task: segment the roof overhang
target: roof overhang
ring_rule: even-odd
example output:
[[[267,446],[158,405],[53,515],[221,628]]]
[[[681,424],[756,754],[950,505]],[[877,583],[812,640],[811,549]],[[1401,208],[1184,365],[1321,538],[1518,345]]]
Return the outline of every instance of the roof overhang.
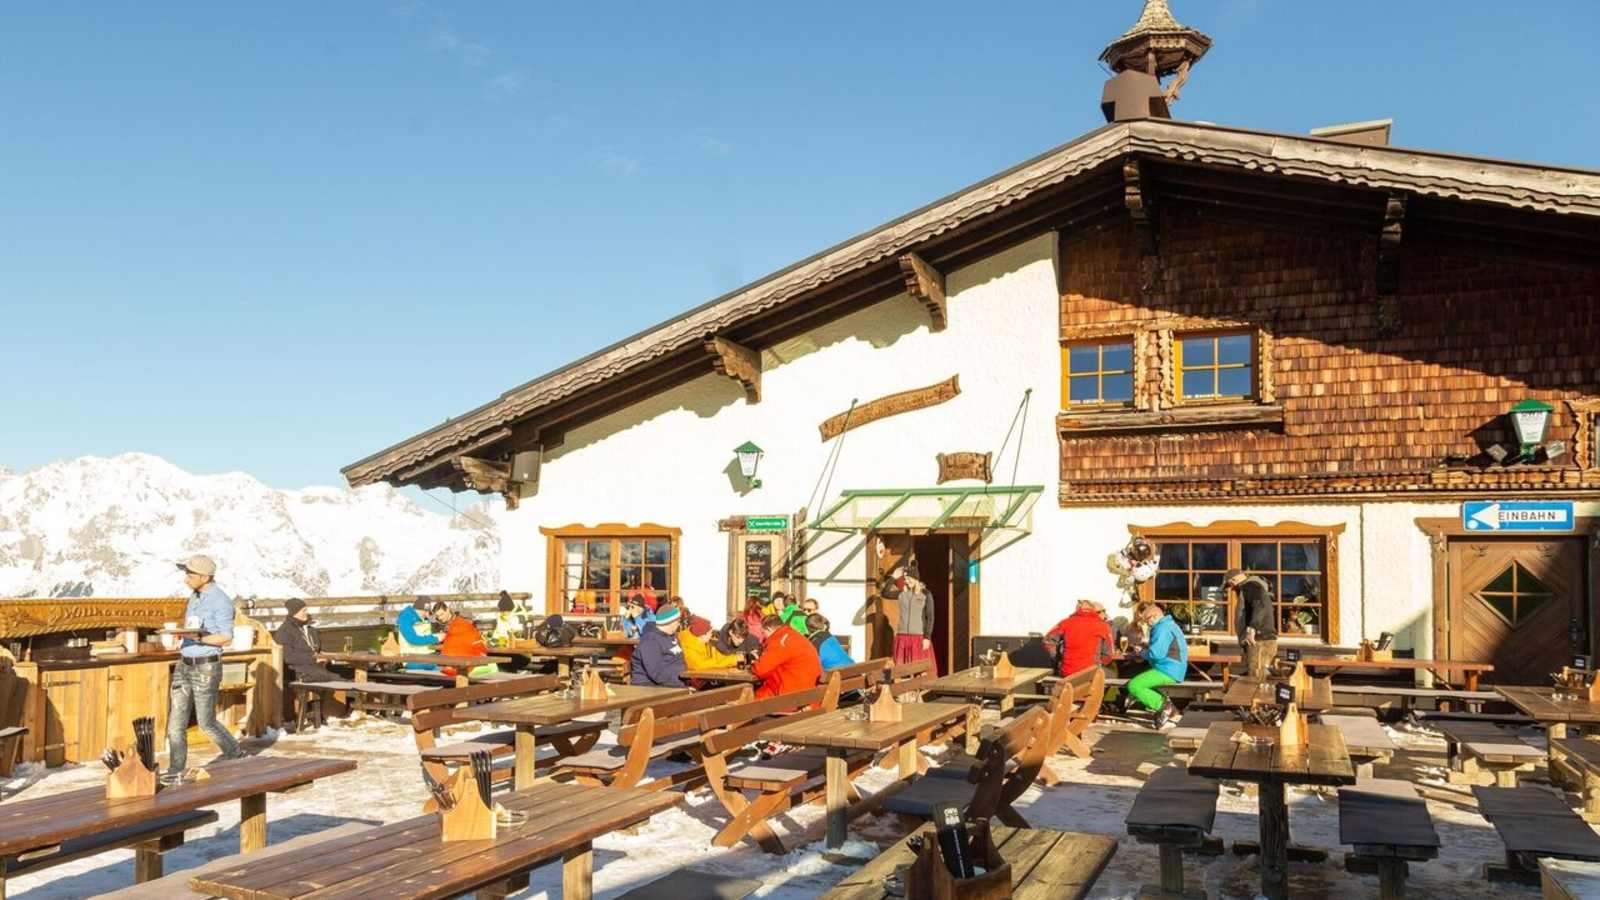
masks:
[[[1324,188],[1329,185],[1376,194],[1401,194],[1493,208],[1527,217],[1600,220],[1600,172],[1252,131],[1164,119],[1146,119],[1112,123],[1031,160],[507,392],[491,402],[342,469],[351,487],[385,481],[398,485],[461,485],[451,460],[468,454],[503,459],[516,450],[553,446],[568,425],[595,418],[712,371],[725,371],[729,360],[706,352],[715,338],[755,354],[786,336],[906,291],[900,260],[910,254],[946,272],[1045,230],[1078,227],[1122,208],[1123,177],[1119,161],[1129,157],[1244,176],[1269,175]]]

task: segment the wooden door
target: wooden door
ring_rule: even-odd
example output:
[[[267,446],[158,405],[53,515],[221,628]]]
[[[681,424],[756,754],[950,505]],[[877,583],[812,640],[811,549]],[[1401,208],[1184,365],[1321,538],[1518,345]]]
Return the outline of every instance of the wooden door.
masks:
[[[107,672],[104,666],[43,672],[41,676],[46,706],[44,754],[47,765],[54,766],[66,762],[96,761],[106,747],[106,698]]]
[[[1584,542],[1571,539],[1539,541],[1464,539],[1450,542],[1449,613],[1447,628],[1447,659],[1492,662],[1496,670],[1484,680],[1510,684],[1548,684],[1549,674],[1566,664],[1572,653],[1581,653],[1584,613]]]
[[[170,665],[164,661],[111,666],[107,673],[106,696],[107,721],[105,726],[108,745],[120,748],[132,744],[134,740],[132,723],[135,718],[148,716],[154,720],[157,752],[161,752],[164,748],[169,690]]]
[[[899,606],[895,599],[885,596],[880,589],[894,569],[903,564],[911,549],[912,543],[908,535],[879,534],[868,537],[867,555],[867,591],[865,633],[868,658],[892,657],[896,624],[898,620]]]

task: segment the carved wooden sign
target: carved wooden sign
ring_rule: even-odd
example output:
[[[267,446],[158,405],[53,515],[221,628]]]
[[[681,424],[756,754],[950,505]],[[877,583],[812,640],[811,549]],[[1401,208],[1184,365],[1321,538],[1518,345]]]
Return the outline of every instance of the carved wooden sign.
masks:
[[[870,401],[857,407],[852,411],[836,415],[826,420],[819,426],[822,440],[827,441],[849,430],[884,418],[933,406],[949,401],[960,394],[959,375],[954,375],[945,381],[925,387],[893,394]]]
[[[163,623],[181,619],[188,603],[185,598],[151,598],[147,599],[98,600],[48,599],[0,600],[0,638],[18,638],[71,631],[136,627],[148,629],[160,628]]]
[[[936,454],[939,470],[936,484],[943,484],[951,480],[970,479],[980,480],[986,483],[992,483],[992,453],[964,452],[946,453]]]

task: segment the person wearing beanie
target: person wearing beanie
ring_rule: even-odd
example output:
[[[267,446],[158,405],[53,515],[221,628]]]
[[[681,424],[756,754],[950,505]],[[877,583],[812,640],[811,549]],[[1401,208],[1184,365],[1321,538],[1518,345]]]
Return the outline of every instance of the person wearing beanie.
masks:
[[[818,652],[820,662],[824,673],[839,668],[851,665],[855,662],[831,633],[831,627],[829,621],[819,613],[813,612],[806,616],[807,637]]]
[[[433,624],[428,615],[428,609],[433,599],[425,595],[418,595],[411,605],[400,612],[395,619],[396,633],[402,654],[424,654],[435,653],[442,637],[434,633]],[[405,669],[417,671],[436,671],[437,667],[429,664],[407,663]]]
[[[686,667],[683,648],[675,636],[682,625],[682,611],[676,604],[662,603],[655,612],[655,621],[645,624],[630,662],[630,683],[634,685],[651,686],[684,687],[683,675]]]
[[[677,636],[682,649],[686,667],[690,672],[706,669],[725,669],[738,667],[743,661],[742,656],[720,652],[713,644],[713,630],[710,622],[702,617],[694,616],[690,620],[687,628],[680,629]]]
[[[1278,634],[1276,616],[1271,588],[1265,579],[1239,569],[1231,569],[1224,575],[1225,589],[1235,594],[1236,632],[1243,648],[1248,677],[1266,679],[1276,655]]]
[[[295,597],[285,602],[286,616],[273,633],[274,640],[283,648],[283,658],[287,671],[285,681],[317,682],[339,680],[339,676],[318,663],[316,656],[321,652],[320,639],[304,600]]]
[[[522,636],[524,631],[526,610],[506,592],[502,590],[498,597],[495,625],[491,633],[490,640],[497,646],[507,646],[513,640]]]

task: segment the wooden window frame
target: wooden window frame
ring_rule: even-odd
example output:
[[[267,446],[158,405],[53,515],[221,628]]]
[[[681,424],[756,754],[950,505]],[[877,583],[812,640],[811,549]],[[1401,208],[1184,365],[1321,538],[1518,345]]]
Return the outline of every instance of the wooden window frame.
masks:
[[[670,541],[667,596],[678,595],[681,566],[680,552],[682,529],[650,523],[633,526],[615,523],[607,523],[594,526],[575,524],[557,528],[539,528],[547,543],[546,592],[545,610],[547,615],[569,614],[564,607],[562,583],[564,543],[569,540],[611,540],[613,544],[611,563],[611,584],[616,585],[621,564],[617,543],[624,540],[666,539]],[[601,615],[618,615],[620,610],[611,610]]]
[[[1253,328],[1217,328],[1213,329],[1176,331],[1172,336],[1173,382],[1171,401],[1175,406],[1209,406],[1255,404],[1260,403],[1261,365],[1260,330]],[[1212,373],[1214,385],[1219,387],[1222,370],[1249,369],[1250,389],[1247,394],[1197,397],[1185,397],[1183,389],[1185,371],[1208,371]],[[1223,365],[1219,360],[1220,338],[1242,336],[1250,339],[1249,362]],[[1183,343],[1202,339],[1210,339],[1213,343],[1213,361],[1211,365],[1193,367],[1186,370],[1183,357]]]
[[[1137,405],[1144,386],[1142,374],[1145,361],[1140,358],[1141,343],[1133,331],[1094,338],[1063,341],[1061,345],[1061,406],[1063,410],[1081,411],[1131,409]],[[1126,400],[1104,400],[1103,380],[1108,375],[1131,375],[1130,397]],[[1089,375],[1097,377],[1099,400],[1075,402],[1071,398],[1071,383],[1074,378]],[[1096,370],[1075,373],[1071,368],[1071,352],[1084,347],[1095,347],[1099,351]],[[1127,346],[1129,355],[1129,368],[1125,370],[1105,370],[1104,365],[1105,347],[1114,346]]]
[[[1130,524],[1129,534],[1143,537],[1159,546],[1163,540],[1170,541],[1227,543],[1228,547],[1227,568],[1241,568],[1238,547],[1242,543],[1321,540],[1323,549],[1322,572],[1323,592],[1320,636],[1309,636],[1280,633],[1280,638],[1297,636],[1320,639],[1324,644],[1337,645],[1340,637],[1339,558],[1339,538],[1345,530],[1345,525],[1312,525],[1296,522],[1283,522],[1267,525],[1251,521],[1225,520],[1201,526],[1183,522],[1147,527]],[[1155,579],[1139,585],[1140,599],[1154,601]],[[1227,627],[1232,628],[1234,608],[1230,600],[1227,613]],[[1274,597],[1275,607],[1283,605],[1282,598]]]

